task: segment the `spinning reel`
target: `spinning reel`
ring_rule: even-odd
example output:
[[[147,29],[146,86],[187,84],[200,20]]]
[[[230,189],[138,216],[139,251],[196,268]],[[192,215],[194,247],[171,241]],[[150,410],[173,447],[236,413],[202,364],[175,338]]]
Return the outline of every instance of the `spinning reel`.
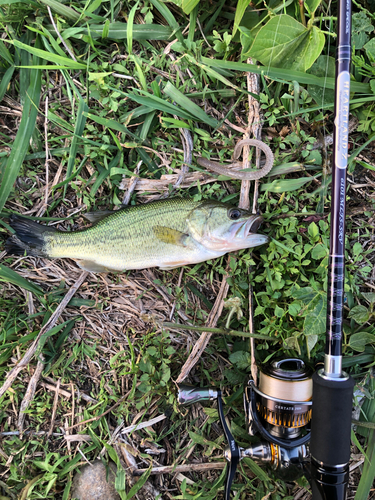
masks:
[[[246,449],[239,447],[236,443],[225,420],[221,391],[212,387],[198,388],[183,384],[179,385],[178,401],[181,405],[185,406],[198,402],[216,399],[220,418],[228,444],[224,454],[228,464],[224,498],[229,500],[231,487],[239,461],[245,457],[249,457],[258,462],[270,465],[278,476],[286,480],[294,480],[306,473],[306,467],[309,463],[309,454],[306,444],[310,438],[309,424],[311,420],[312,406],[312,371],[306,367],[302,360],[292,358],[275,361],[265,366],[260,372],[258,387],[252,379],[247,384],[244,389],[244,406],[246,418],[247,430],[251,436],[260,435],[262,440]]]

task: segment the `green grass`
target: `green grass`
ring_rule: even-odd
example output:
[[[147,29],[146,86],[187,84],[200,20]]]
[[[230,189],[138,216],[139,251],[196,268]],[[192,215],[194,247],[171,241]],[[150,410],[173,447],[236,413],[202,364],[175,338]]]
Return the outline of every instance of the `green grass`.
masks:
[[[242,316],[225,307],[203,356],[191,374],[190,383],[223,387],[232,433],[242,447],[255,440],[246,433],[242,401],[242,384],[249,376],[249,289],[253,289],[256,357],[259,363],[281,356],[299,356],[312,368],[324,358],[326,285],[330,221],[329,164],[322,149],[315,149],[314,142],[333,132],[332,73],[335,52],[336,2],[328,12],[323,2],[309,2],[303,16],[295,4],[228,2],[95,1],[71,0],[63,3],[50,0],[19,2],[0,0],[0,99],[8,111],[0,125],[0,230],[3,242],[9,234],[8,214],[23,212],[46,223],[61,221],[67,230],[84,226],[83,212],[120,206],[124,196],[122,179],[131,177],[142,159],[137,176],[149,182],[149,190],[133,192],[130,204],[149,201],[160,195],[150,190],[151,182],[183,166],[180,128],[189,129],[195,145],[191,171],[199,171],[194,155],[228,160],[242,135],[224,122],[247,128],[248,94],[245,70],[259,74],[263,136],[276,155],[272,177],[261,180],[258,205],[266,220],[262,230],[270,236],[270,244],[250,252],[242,251],[230,257],[229,298],[238,298]],[[126,435],[127,445],[134,454],[139,468],[223,460],[224,443],[216,408],[210,405],[189,410],[178,408],[174,383],[212,308],[227,266],[227,256],[216,260],[170,271],[133,272],[89,276],[64,311],[55,330],[43,345],[44,368],[35,394],[27,410],[22,436],[17,427],[21,403],[38,360],[34,358],[0,400],[1,459],[1,498],[68,499],[76,467],[97,458],[118,464],[116,486],[123,499],[130,499],[141,485],[131,487],[125,480],[130,477],[121,450],[123,435],[113,436],[118,425],[125,427],[166,413],[166,420]],[[351,111],[360,123],[351,135],[348,196],[344,366],[355,378],[366,400],[359,419],[373,422],[373,383],[369,374],[375,359],[375,289],[373,237],[375,155],[371,144],[375,130],[374,98],[374,18],[368,5],[354,8],[355,46],[351,103]],[[73,262],[2,257],[0,268],[0,385],[81,274]],[[306,479],[286,483],[251,461],[242,461],[235,482],[242,499],[291,499],[302,489],[310,490]],[[209,473],[195,472],[148,478],[162,494],[174,499],[222,499],[225,473],[213,470]],[[292,50],[307,53],[306,60],[317,60],[308,69],[278,61],[259,51],[263,27],[282,14],[282,28],[273,38],[281,45],[288,26],[294,26],[304,40]],[[366,499],[375,473],[372,459],[373,433],[356,429],[353,451],[358,454],[365,450],[367,460],[351,474],[350,493]],[[210,198],[239,203],[240,182],[212,175],[212,181],[169,193],[200,200]],[[321,55],[309,43],[310,35],[325,39]],[[51,8],[54,24],[77,61],[72,60],[54,29],[47,6]],[[64,433],[89,435],[87,441],[67,442]],[[256,64],[246,63],[257,36]],[[229,330],[244,332],[243,338],[221,333],[229,320]],[[54,415],[55,390],[58,379],[62,388]],[[173,323],[193,324],[191,331],[172,327]],[[49,197],[45,213],[43,206],[48,172]]]

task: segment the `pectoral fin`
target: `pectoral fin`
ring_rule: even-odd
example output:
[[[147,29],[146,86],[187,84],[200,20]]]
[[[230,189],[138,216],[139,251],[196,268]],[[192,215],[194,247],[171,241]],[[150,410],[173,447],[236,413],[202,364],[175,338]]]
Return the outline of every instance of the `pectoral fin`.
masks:
[[[177,230],[163,226],[155,226],[153,229],[156,237],[162,242],[181,246],[186,247],[186,240],[188,237],[188,235]]]
[[[79,267],[87,271],[97,273],[106,273],[110,271],[109,269],[92,261],[88,260],[78,259],[73,259],[78,263]]]

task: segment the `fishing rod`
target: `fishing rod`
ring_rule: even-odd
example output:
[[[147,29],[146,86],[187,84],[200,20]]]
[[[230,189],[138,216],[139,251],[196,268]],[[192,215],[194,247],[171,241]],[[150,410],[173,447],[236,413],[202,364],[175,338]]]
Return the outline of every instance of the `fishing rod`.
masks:
[[[314,500],[327,499],[344,499],[348,482],[349,467],[352,403],[354,380],[342,371],[342,346],[345,267],[345,225],[346,203],[346,178],[347,170],[350,85],[351,41],[351,0],[339,0],[338,9],[338,38],[336,56],[335,95],[332,176],[330,249],[328,269],[326,341],[324,368],[313,375],[313,403],[310,448],[311,458],[311,483]]]
[[[228,444],[225,454],[228,464],[224,493],[225,500],[229,500],[232,482],[239,462],[242,458],[249,457],[259,462],[271,465],[277,475],[285,480],[293,480],[305,474],[311,485],[313,500],[345,500],[349,474],[351,420],[354,380],[342,370],[342,342],[345,265],[344,261],[345,241],[346,185],[350,86],[351,38],[351,0],[339,0],[338,11],[338,32],[336,58],[335,94],[331,205],[331,225],[328,273],[326,339],[324,367],[313,374],[300,359],[293,358],[277,360],[260,368],[258,382],[250,379],[244,389],[244,406],[248,433],[252,436],[260,435],[262,440],[246,449],[239,447],[232,436],[224,414],[221,391],[213,387],[198,388],[184,384],[179,385],[178,400],[182,406],[206,400],[217,400],[218,412]]]

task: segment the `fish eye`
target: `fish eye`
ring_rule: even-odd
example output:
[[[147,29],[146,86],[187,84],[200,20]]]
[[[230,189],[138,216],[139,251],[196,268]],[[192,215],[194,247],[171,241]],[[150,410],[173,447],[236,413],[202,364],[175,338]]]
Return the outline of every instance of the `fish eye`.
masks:
[[[233,208],[235,209],[231,209],[228,211],[228,215],[231,220],[238,220],[241,216],[241,211],[239,209]]]

